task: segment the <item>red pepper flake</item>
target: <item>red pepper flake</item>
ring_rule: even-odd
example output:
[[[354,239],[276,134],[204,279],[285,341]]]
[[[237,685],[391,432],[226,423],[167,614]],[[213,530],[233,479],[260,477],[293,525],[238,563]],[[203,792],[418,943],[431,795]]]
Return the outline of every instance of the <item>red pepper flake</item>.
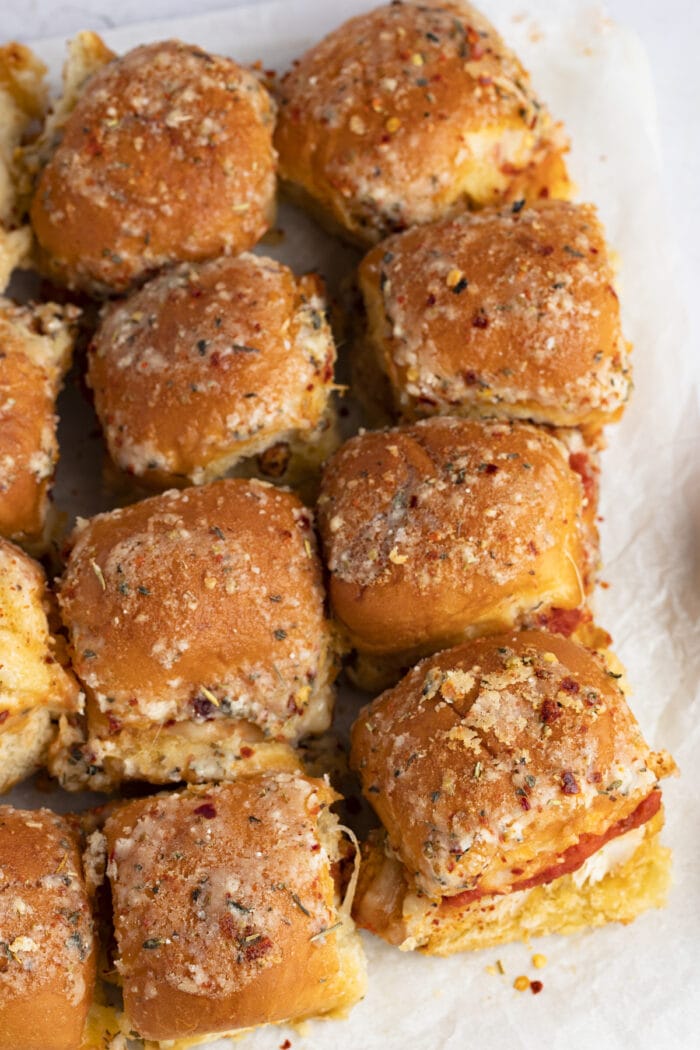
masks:
[[[483,310],[479,310],[472,318],[472,326],[479,329],[484,329],[488,327],[489,323],[488,317]]]
[[[251,758],[254,754],[254,750],[248,746],[244,746],[240,748],[240,753],[243,758]]]
[[[557,607],[552,607],[549,612],[538,616],[539,623],[553,633],[557,633],[568,636],[577,628],[584,618],[583,612],[580,608],[572,609],[564,609]]]
[[[224,913],[218,917],[218,924],[221,934],[228,939],[233,939],[237,936],[239,928],[232,916],[228,913]],[[198,898],[193,897],[193,901]],[[196,890],[192,893],[199,891]]]
[[[564,771],[562,774],[562,792],[568,795],[574,795],[580,793],[580,789],[573,773],[569,771]]]
[[[110,713],[109,712],[107,716],[108,724],[108,731],[111,736],[120,732],[122,728],[122,722],[117,718]]]
[[[216,815],[216,810],[214,806],[211,802],[206,802],[194,809],[194,813],[203,817],[206,819],[213,819]]]
[[[519,802],[524,811],[528,812],[531,808],[531,805],[526,795],[523,794],[519,796]]]
[[[569,460],[569,465],[571,469],[580,475],[585,495],[592,506],[596,501],[596,479],[589,455],[583,452],[570,453]]]
[[[567,677],[561,681],[560,685],[560,689],[568,693],[575,693],[579,692],[579,685],[574,679]]]
[[[4,709],[6,710],[0,711],[0,725],[1,725],[6,721],[9,716],[9,709]]]
[[[538,980],[534,980],[530,982],[530,987],[533,994],[538,994],[542,991],[543,987],[543,983]]]
[[[473,60],[478,60],[483,57],[484,51],[481,35],[473,26],[469,25],[466,28],[466,34],[467,40],[470,46],[470,58]]]
[[[548,724],[552,723],[561,717],[561,710],[558,704],[553,700],[549,699],[545,699],[542,704],[540,712],[540,716],[543,723]]]
[[[288,1050],[292,1047],[292,1043],[289,1039],[285,1039],[285,1041],[281,1044],[280,1045],[279,1050]]]
[[[332,362],[326,362],[321,373],[321,379],[324,383],[328,382],[332,380],[334,371]]]
[[[244,952],[245,957],[247,961],[254,961],[265,955],[272,949],[273,945],[271,939],[265,935],[252,935],[255,939],[250,940],[246,937]]]

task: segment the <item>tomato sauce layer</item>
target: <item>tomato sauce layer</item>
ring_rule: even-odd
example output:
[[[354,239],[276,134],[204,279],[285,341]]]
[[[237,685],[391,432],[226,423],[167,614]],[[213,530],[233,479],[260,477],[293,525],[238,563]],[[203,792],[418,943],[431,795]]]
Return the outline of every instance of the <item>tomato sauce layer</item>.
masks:
[[[566,850],[562,855],[558,863],[527,879],[516,881],[511,885],[509,892],[530,889],[576,871],[586,860],[610,841],[646,823],[655,816],[661,806],[661,791],[655,788],[638,806],[630,815],[614,824],[603,835],[583,834],[577,843]],[[477,889],[443,898],[443,904],[453,906],[463,906],[486,895],[494,895],[492,891]]]

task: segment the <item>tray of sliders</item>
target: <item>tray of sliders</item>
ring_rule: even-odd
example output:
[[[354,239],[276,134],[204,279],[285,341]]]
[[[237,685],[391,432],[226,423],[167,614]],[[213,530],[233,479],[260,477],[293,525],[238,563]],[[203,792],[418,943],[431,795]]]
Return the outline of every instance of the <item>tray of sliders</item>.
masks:
[[[635,1031],[664,1032],[679,1009],[698,922],[696,899],[684,920],[676,899],[689,884],[692,844],[681,839],[690,804],[670,782],[698,739],[688,718],[699,671],[698,599],[690,587],[681,492],[690,498],[694,479],[673,404],[690,369],[662,232],[646,68],[634,38],[574,4],[530,14],[447,1],[327,4],[298,1],[37,43],[0,45],[0,859],[0,1050],[109,1050],[224,1045],[234,1035],[251,1047],[459,1046],[474,1033],[484,1045],[630,1045],[622,1019],[634,1009]],[[677,983],[659,999],[658,970],[673,953]]]

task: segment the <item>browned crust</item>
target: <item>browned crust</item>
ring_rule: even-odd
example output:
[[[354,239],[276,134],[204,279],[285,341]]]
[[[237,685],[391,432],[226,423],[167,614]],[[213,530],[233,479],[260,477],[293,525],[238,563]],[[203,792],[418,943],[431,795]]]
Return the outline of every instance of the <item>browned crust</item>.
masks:
[[[159,726],[190,721],[199,724],[221,720],[224,726],[250,723],[255,738],[294,739],[303,732],[326,729],[331,714],[334,643],[325,615],[320,565],[315,550],[311,515],[294,494],[260,482],[231,479],[180,492],[174,491],[96,517],[78,527],[59,592],[61,612],[70,635],[72,662],[88,694],[89,735],[119,743],[120,730],[148,730],[148,741]]]
[[[58,456],[56,402],[65,372],[69,366],[78,312],[75,308],[48,303],[21,307],[6,299],[0,300],[0,534],[26,545],[37,547],[41,545],[49,511],[48,496]]]
[[[537,609],[541,615],[552,605],[569,610],[582,606],[590,580],[594,535],[584,520],[586,501],[579,475],[569,467],[566,449],[548,432],[523,424],[491,423],[446,418],[433,419],[385,431],[364,433],[348,441],[325,467],[318,512],[333,608],[352,647],[378,657],[402,654],[408,661],[472,635],[506,628]]]
[[[47,809],[26,811],[0,806],[0,869],[3,875],[0,897],[0,1050],[74,1050],[78,1046],[92,996],[95,973],[95,953],[92,918],[84,882],[79,844],[68,821]]]
[[[168,263],[180,260],[201,260],[225,252],[234,254],[252,246],[267,229],[273,212],[276,156],[271,141],[274,112],[271,100],[257,78],[231,61],[178,41],[167,41],[139,47],[101,67],[89,80],[63,128],[62,139],[40,176],[31,208],[32,224],[41,249],[42,264],[54,278],[72,287],[99,292],[119,291]]]
[[[219,1032],[327,1013],[353,1004],[362,992],[362,966],[357,944],[341,912],[331,869],[339,839],[326,808],[337,798],[322,780],[277,773],[251,777],[237,783],[127,803],[108,819],[105,829],[110,860],[108,868],[114,903],[115,925],[126,1012],[131,1026],[143,1036],[160,1040]]]
[[[106,311],[90,349],[88,379],[112,458],[122,469],[160,487],[190,479],[199,483],[222,474],[243,458],[260,453],[276,443],[310,439],[322,420],[332,387],[335,349],[326,318],[323,282],[313,274],[297,278],[290,269],[271,259],[245,254],[236,258],[223,257],[200,265],[184,265],[153,279],[136,293]]]
[[[471,207],[495,204],[514,197],[567,196],[570,187],[562,157],[567,148],[563,133],[531,91],[528,74],[486,19],[468,3],[442,2],[389,4],[349,20],[304,54],[280,83],[280,116],[275,136],[282,178],[312,198],[320,210],[354,242],[372,244],[390,232]]]
[[[367,339],[391,387],[395,413],[408,420],[435,414],[523,418],[558,426],[583,426],[593,431],[621,416],[631,388],[628,348],[621,331],[619,304],[602,228],[593,206],[554,200],[516,211],[486,211],[445,221],[388,238],[369,253],[360,266],[359,277],[368,314]]]
[[[363,790],[387,830],[391,848],[415,878],[417,887],[429,897],[452,896],[474,888],[492,894],[547,870],[583,835],[600,835],[634,811],[662,777],[675,769],[669,755],[650,753],[617,679],[599,656],[562,637],[543,632],[525,631],[474,640],[422,662],[397,685],[364,709],[353,729],[351,762],[362,778]]]

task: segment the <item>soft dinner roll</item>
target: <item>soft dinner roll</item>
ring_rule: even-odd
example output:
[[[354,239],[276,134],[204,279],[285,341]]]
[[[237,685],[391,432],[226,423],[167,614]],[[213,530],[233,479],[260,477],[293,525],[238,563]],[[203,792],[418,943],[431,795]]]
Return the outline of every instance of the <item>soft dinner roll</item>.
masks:
[[[79,310],[71,306],[62,307],[52,303],[21,306],[0,297],[0,533],[36,551],[46,546],[51,522],[48,495],[58,457],[56,400],[70,362]]]
[[[360,654],[352,672],[360,685],[373,690],[397,679],[416,659],[468,637],[509,628],[516,623],[548,624],[568,634],[585,618],[585,599],[596,563],[596,537],[591,504],[578,473],[569,465],[567,448],[549,432],[521,423],[496,423],[440,418],[379,432],[365,432],[347,441],[325,467],[319,504],[319,524],[330,578],[329,589],[333,609],[348,645]]]
[[[419,664],[400,683],[363,710],[352,732],[351,763],[360,774],[364,792],[386,829],[386,840],[375,836],[356,902],[358,921],[400,947],[439,954],[614,920],[630,921],[644,908],[661,904],[669,877],[669,854],[655,840],[663,821],[657,780],[676,770],[669,754],[649,752],[618,681],[621,675],[608,669],[603,659],[568,639],[545,632],[525,631],[473,640]]]
[[[16,783],[33,773],[43,761],[50,741],[55,732],[52,720],[63,712],[77,712],[81,704],[81,696],[74,678],[64,670],[59,660],[65,656],[50,631],[47,614],[52,612],[43,572],[40,566],[13,544],[0,539],[0,793],[8,790]]]
[[[224,257],[202,264],[185,264],[150,281],[140,291],[106,310],[90,350],[88,379],[112,458],[122,469],[158,486],[208,481],[236,467],[253,466],[266,475],[288,481],[291,473],[297,478],[332,451],[333,427],[328,414],[335,356],[333,338],[326,317],[322,281],[313,274],[297,278],[287,267],[271,259],[245,254],[237,258]]]
[[[64,719],[60,743],[53,753],[52,768],[66,786],[107,788],[123,779],[142,779],[157,783],[219,779],[262,766],[284,768],[297,763],[286,742],[327,728],[332,717],[335,640],[324,614],[324,596],[310,513],[294,494],[255,480],[231,479],[180,492],[176,490],[79,523],[59,592],[60,609],[69,634],[72,663],[87,693],[87,728]]]
[[[40,176],[31,206],[31,221],[39,244],[41,265],[55,280],[94,293],[121,291],[170,262],[210,258],[222,253],[234,254],[252,246],[266,230],[274,212],[275,156],[271,141],[274,112],[269,95],[254,75],[233,62],[175,40],[141,46],[106,63],[88,79],[62,129],[62,136]]]
[[[118,957],[116,965],[122,978],[125,1010],[130,1026],[144,1038],[162,1040],[226,1033],[263,1024],[345,1012],[364,995],[365,973],[362,945],[341,897],[337,874],[349,848],[329,807],[338,796],[323,781],[278,771],[247,777],[234,783],[142,799],[122,806],[107,820],[105,831]]]
[[[367,313],[366,341],[378,368],[389,384],[391,409],[407,420],[437,414],[523,418],[558,426],[581,426],[593,430],[621,416],[631,388],[628,348],[621,332],[619,306],[603,232],[593,206],[551,200],[521,210],[521,202],[506,210],[460,216],[390,237],[372,250],[360,266],[359,277]]]
[[[83,877],[80,851],[76,835],[66,819],[46,809],[26,811],[0,805],[0,1019],[0,1050],[78,1050],[93,991],[95,976],[95,953],[92,918]]]
[[[24,216],[20,201],[20,174],[17,169],[16,154],[24,137],[29,131],[33,123],[43,117],[46,105],[45,65],[25,46],[15,41],[0,47],[0,294],[5,290],[14,267],[28,263],[31,245],[31,232],[28,225],[23,225]]]
[[[570,188],[562,155],[567,149],[565,136],[532,92],[527,72],[485,18],[469,4],[438,2],[395,2],[349,20],[305,54],[281,82],[279,122],[275,133],[281,176],[293,195],[312,207],[324,221],[358,244],[373,244],[388,233],[463,210],[525,197],[567,196]]]

